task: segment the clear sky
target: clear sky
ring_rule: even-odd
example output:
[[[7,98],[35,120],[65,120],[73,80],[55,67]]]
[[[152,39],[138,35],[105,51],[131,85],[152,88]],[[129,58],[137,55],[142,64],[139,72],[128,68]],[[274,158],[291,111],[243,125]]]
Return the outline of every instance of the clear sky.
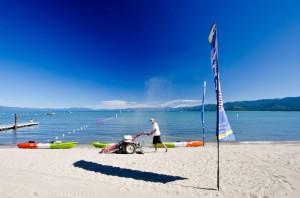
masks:
[[[207,103],[216,103],[210,60],[210,46],[208,36],[212,23],[216,21],[218,32],[220,80],[224,102],[262,99],[281,98],[291,96],[300,96],[300,0],[228,0],[224,1],[184,0],[112,0],[106,1],[84,0],[0,0],[0,106],[51,108],[86,107],[93,108],[119,108],[156,106],[192,106],[201,105],[203,82],[207,80]]]

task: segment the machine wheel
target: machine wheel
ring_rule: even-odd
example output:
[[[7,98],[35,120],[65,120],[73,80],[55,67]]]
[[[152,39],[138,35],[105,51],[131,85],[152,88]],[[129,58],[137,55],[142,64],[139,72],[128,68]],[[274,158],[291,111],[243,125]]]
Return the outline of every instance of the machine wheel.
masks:
[[[134,144],[126,144],[124,148],[125,153],[127,154],[131,154],[135,153],[136,148]]]

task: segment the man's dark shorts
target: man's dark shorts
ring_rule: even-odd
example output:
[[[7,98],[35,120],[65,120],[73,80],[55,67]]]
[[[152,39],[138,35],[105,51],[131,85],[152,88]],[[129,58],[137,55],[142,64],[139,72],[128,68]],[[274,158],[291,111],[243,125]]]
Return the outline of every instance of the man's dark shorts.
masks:
[[[153,144],[155,144],[162,143],[161,138],[160,136],[153,136]]]

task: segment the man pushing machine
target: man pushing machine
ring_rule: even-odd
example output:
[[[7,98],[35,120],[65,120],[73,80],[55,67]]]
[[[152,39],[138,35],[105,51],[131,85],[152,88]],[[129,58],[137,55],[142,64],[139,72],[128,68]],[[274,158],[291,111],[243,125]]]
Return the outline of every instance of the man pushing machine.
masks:
[[[154,152],[157,152],[157,145],[158,143],[162,144],[165,149],[165,152],[169,151],[168,150],[167,146],[162,142],[161,137],[161,133],[158,125],[154,119],[155,118],[151,118],[149,122],[151,123],[153,127],[150,133],[146,134],[149,135],[153,135],[153,143],[155,150]]]

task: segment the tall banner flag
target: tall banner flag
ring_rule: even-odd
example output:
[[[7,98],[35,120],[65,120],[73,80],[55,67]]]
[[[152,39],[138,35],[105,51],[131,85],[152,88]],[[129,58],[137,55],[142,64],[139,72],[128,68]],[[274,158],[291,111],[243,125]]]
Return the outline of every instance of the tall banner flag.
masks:
[[[205,99],[206,87],[206,81],[204,81],[203,90],[202,106],[202,111],[201,115],[203,130],[203,147],[205,143],[205,132],[204,117],[204,103]]]
[[[218,140],[223,141],[235,141],[235,137],[231,128],[224,109],[222,98],[220,82],[219,76],[218,65],[218,50],[217,35],[217,31],[216,24],[214,23],[211,29],[209,36],[209,41],[211,45],[211,63],[213,74],[215,89],[216,90],[217,102],[218,113],[217,122],[218,127],[216,135]]]

